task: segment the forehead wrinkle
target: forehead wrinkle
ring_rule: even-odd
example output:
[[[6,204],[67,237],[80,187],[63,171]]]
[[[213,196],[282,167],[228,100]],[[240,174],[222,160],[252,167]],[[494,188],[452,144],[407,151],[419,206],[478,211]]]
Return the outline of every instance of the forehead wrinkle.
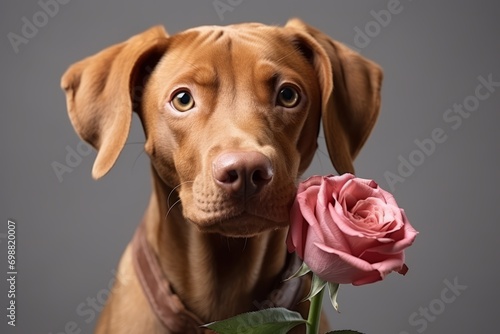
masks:
[[[292,45],[281,45],[277,48],[274,40],[274,43],[259,44],[257,49],[255,48],[258,58],[257,63],[253,67],[257,68],[255,78],[262,82],[275,83],[284,77],[287,77],[296,81],[301,82],[299,70],[306,61],[300,54],[300,50]],[[296,67],[298,61],[302,66]],[[268,38],[269,42],[272,39]],[[283,42],[280,39],[279,42]]]
[[[172,82],[183,83],[188,84],[194,84],[198,86],[204,87],[211,88],[217,87],[219,82],[217,73],[215,72],[213,68],[206,66],[198,66],[194,67],[177,69],[171,77]]]
[[[253,75],[256,79],[257,84],[264,82],[268,88],[273,89],[282,76],[278,67],[274,63],[267,60],[260,60],[255,66]]]
[[[198,67],[196,71],[192,76],[192,80],[197,84],[201,86],[213,86],[217,85],[217,75],[213,68],[212,68],[204,66],[202,68]]]
[[[273,60],[263,59],[258,62],[255,67],[254,76],[257,82],[267,82],[273,90],[277,82],[284,80],[291,81],[301,86],[306,85],[299,70],[301,67],[296,68],[292,67],[287,64],[281,64],[283,57],[279,58],[279,62]]]
[[[235,80],[235,74],[233,70],[227,67],[230,63],[234,69],[234,62],[237,57],[233,57],[234,50],[233,33],[225,27],[213,26],[206,26],[204,27],[195,28],[198,35],[194,42],[190,46],[189,54],[197,55],[194,58],[196,62],[204,63],[205,66],[198,67],[194,80],[199,84],[205,86],[219,86],[222,81],[230,88],[234,88]]]

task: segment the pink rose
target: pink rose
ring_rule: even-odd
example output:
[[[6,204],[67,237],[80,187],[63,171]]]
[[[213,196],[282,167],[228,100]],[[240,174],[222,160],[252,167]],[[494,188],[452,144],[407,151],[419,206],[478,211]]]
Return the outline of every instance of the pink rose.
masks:
[[[378,186],[374,181],[357,178],[351,174],[344,174],[340,176],[314,176],[301,183],[291,213],[291,224],[287,240],[288,250],[296,252],[313,272],[325,281],[336,283],[359,285],[371,283],[381,280],[393,270],[405,275],[407,269],[404,260],[404,249],[412,244],[418,232],[410,225],[403,210],[399,208],[392,195]]]

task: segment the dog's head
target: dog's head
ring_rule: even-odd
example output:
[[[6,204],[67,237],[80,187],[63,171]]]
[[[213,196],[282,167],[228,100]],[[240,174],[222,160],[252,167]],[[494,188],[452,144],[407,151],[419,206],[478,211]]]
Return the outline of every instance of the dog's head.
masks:
[[[322,119],[330,159],[339,173],[353,172],[353,161],[373,127],[380,108],[380,89],[382,73],[377,65],[297,19],[292,19],[283,28],[258,24],[242,24],[225,27],[211,26],[192,29],[169,37],[162,27],[154,27],[121,43],[72,65],[62,77],[62,86],[66,93],[70,118],[78,134],[98,150],[92,173],[97,179],[108,172],[115,162],[126,141],[133,111],[138,113],[146,134],[145,148],[158,175],[167,186],[178,190],[184,216],[198,226],[201,230],[235,236],[248,236],[267,229],[287,226],[289,208],[294,196],[297,180],[310,164],[316,151],[319,126]]]

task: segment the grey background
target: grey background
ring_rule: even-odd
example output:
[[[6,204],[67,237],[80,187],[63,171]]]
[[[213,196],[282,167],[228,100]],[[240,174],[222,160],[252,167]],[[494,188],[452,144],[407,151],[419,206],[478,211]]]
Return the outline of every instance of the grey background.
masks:
[[[493,93],[455,130],[442,119],[445,111],[474,94],[479,75],[500,82],[499,3],[494,1],[401,1],[402,10],[376,32],[371,12],[386,9],[389,1],[233,1],[232,10],[219,17],[211,1],[93,1],[61,3],[57,12],[16,54],[6,35],[11,31],[20,35],[24,16],[33,23],[33,15],[42,10],[36,1],[3,1],[0,6],[1,90],[2,119],[0,123],[1,170],[0,229],[0,272],[7,273],[5,236],[7,219],[16,220],[18,246],[17,325],[14,329],[6,324],[7,287],[3,278],[0,285],[0,333],[62,333],[74,323],[84,333],[90,333],[95,323],[86,302],[94,297],[98,305],[105,296],[116,265],[144,211],[150,191],[148,160],[142,149],[143,136],[139,122],[135,117],[127,145],[114,169],[97,183],[90,176],[95,153],[82,157],[81,162],[58,180],[51,164],[55,161],[66,165],[67,146],[76,150],[79,141],[67,117],[64,95],[59,88],[60,76],[70,64],[156,24],[164,24],[171,34],[194,26],[255,21],[283,25],[289,17],[299,17],[379,63],[385,70],[382,112],[372,135],[356,162],[358,176],[376,179],[382,187],[391,190],[384,175],[388,171],[397,173],[399,155],[407,159],[418,148],[413,141],[429,138],[434,128],[441,128],[447,136],[413,173],[394,186],[396,198],[420,233],[414,245],[406,253],[410,270],[406,278],[393,274],[382,282],[362,287],[342,286],[339,299],[341,314],[326,308],[334,328],[353,328],[369,333],[493,333],[498,325],[498,266],[499,260],[498,193],[500,177],[498,173],[500,88]],[[332,173],[332,169],[321,138],[320,149],[307,175]],[[440,301],[446,280],[468,287],[450,303]],[[369,45],[355,43],[356,27],[364,30],[367,24],[372,29]],[[422,310],[430,307],[432,319],[419,315]]]

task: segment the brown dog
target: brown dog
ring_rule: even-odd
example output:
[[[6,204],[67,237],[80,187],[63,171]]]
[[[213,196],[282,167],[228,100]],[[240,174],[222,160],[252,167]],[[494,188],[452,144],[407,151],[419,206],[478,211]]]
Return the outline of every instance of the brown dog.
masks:
[[[296,304],[307,292],[307,285],[288,287],[281,292],[277,286],[289,261],[285,245],[290,208],[299,178],[311,162],[316,150],[319,125],[322,118],[329,155],[338,173],[353,172],[352,162],[370,133],[379,112],[382,72],[377,65],[297,19],[292,19],[283,28],[251,23],[224,27],[210,26],[191,29],[169,37],[162,27],[157,26],[71,66],[62,78],[62,86],[66,93],[70,119],[78,134],[98,150],[92,173],[94,178],[100,178],[111,169],[126,142],[133,110],[139,115],[146,135],[145,149],[152,162],[153,193],[140,230],[125,252],[119,265],[118,276],[129,278],[117,281],[96,329],[96,333],[201,333],[194,324],[206,323],[258,308],[276,288],[284,300],[290,288],[297,290],[292,307],[307,316],[307,303]],[[304,332],[304,325],[296,330]]]

